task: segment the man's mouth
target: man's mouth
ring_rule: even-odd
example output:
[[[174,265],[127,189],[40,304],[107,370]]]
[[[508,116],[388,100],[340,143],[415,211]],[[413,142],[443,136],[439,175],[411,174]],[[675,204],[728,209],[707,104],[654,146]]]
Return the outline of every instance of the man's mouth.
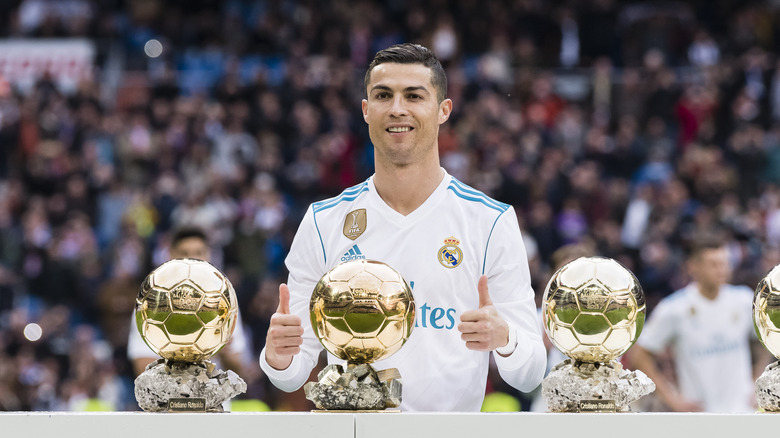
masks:
[[[387,128],[387,131],[391,133],[399,133],[408,132],[412,130],[414,128],[406,126],[408,127],[393,127]]]

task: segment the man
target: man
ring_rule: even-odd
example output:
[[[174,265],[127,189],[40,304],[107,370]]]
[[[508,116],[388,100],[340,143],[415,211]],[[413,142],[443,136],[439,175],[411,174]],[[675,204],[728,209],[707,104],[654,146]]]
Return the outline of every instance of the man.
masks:
[[[693,282],[663,299],[652,312],[637,343],[628,353],[632,363],[655,382],[657,395],[672,411],[751,412],[755,410],[754,382],[751,364],[750,337],[755,335],[752,319],[752,292],[748,287],[728,285],[731,273],[727,251],[723,243],[717,240],[706,240],[695,243],[689,256],[687,266]],[[671,345],[677,379],[676,388],[658,368],[655,358]]]
[[[407,343],[394,355],[373,365],[378,369],[397,368],[404,381],[402,411],[479,411],[484,397],[489,357],[492,350],[502,378],[520,391],[529,391],[539,384],[545,369],[545,352],[536,318],[527,259],[513,207],[496,201],[454,179],[440,167],[437,140],[439,128],[451,115],[452,101],[446,98],[446,75],[432,52],[420,45],[402,44],[378,52],[367,70],[364,85],[368,96],[362,102],[362,111],[375,150],[375,174],[365,182],[344,191],[340,196],[311,205],[299,228],[286,261],[290,273],[288,285],[280,285],[280,305],[271,320],[265,347],[260,357],[261,368],[278,388],[292,392],[306,382],[322,348],[308,323],[309,301],[313,288],[322,275],[342,261],[363,257],[383,261],[398,270],[413,286],[416,308],[416,325]]]
[[[169,253],[171,259],[180,258],[189,258],[207,261],[211,261],[211,253],[207,238],[204,232],[198,228],[183,227],[174,232],[171,241]],[[229,342],[217,355],[225,367],[241,375],[243,370],[242,362],[242,355],[247,351],[248,345],[239,314],[234,332]],[[136,328],[135,315],[131,320],[131,327],[128,342],[128,357],[131,361],[136,376],[141,374],[149,363],[159,359],[144,342]]]

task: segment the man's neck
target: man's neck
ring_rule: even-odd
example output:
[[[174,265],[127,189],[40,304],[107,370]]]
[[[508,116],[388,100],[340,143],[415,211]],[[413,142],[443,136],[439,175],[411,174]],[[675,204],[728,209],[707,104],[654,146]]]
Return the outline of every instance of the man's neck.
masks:
[[[374,184],[379,195],[387,205],[402,215],[406,216],[422,205],[434,191],[445,175],[438,162],[432,162],[428,164],[413,165],[401,167],[389,167],[376,164],[376,172],[374,176]]]
[[[720,285],[714,285],[705,286],[700,283],[697,283],[697,288],[700,294],[705,298],[709,300],[714,300],[718,297],[720,289]]]

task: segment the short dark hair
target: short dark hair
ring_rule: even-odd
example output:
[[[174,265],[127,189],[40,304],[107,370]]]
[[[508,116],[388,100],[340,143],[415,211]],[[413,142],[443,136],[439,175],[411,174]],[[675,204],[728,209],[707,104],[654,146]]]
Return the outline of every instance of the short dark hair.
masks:
[[[436,90],[438,102],[440,103],[446,98],[447,88],[447,79],[442,65],[431,50],[419,44],[404,43],[391,46],[376,53],[367,70],[364,79],[364,90],[367,90],[370,80],[372,70],[377,66],[384,63],[415,64],[420,64],[431,69],[431,82]]]
[[[722,248],[726,245],[724,238],[717,234],[709,234],[707,235],[699,236],[693,239],[690,244],[688,250],[688,258],[692,259],[696,258],[706,251],[711,250],[716,250]]]
[[[177,246],[181,241],[190,238],[197,238],[202,240],[203,242],[208,243],[208,239],[205,233],[201,228],[192,226],[187,226],[179,228],[172,234],[170,246],[173,247]]]

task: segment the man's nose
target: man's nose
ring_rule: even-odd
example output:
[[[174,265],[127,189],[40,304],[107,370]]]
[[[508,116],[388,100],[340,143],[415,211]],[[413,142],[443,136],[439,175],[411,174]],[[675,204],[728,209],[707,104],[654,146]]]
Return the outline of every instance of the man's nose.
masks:
[[[407,111],[406,108],[405,103],[402,95],[394,97],[391,109],[391,114],[396,116],[405,115]]]

